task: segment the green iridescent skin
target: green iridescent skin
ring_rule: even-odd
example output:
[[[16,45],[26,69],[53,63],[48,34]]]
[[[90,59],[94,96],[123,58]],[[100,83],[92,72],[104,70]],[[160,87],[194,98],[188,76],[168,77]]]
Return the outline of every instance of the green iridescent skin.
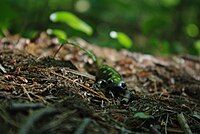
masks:
[[[126,86],[121,75],[113,68],[107,65],[100,65],[99,68],[97,76],[97,81],[99,81],[100,79],[100,81],[104,80],[104,84],[106,84],[105,87],[116,90],[117,92],[117,90],[121,91],[126,89]]]
[[[122,78],[120,74],[113,68],[107,65],[101,65],[99,69],[98,79],[102,79],[107,81],[115,85],[119,85],[117,84],[120,83],[122,80]]]

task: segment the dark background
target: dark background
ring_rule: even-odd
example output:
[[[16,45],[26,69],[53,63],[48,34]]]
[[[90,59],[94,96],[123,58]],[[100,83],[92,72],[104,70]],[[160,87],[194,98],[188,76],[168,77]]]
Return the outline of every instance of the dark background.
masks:
[[[118,49],[124,48],[115,40],[110,38],[109,33],[114,30],[126,33],[133,41],[133,46],[129,49],[132,51],[138,51],[144,53],[159,55],[180,54],[187,54],[200,55],[200,36],[199,32],[200,22],[200,0],[0,0],[0,36],[4,36],[5,31],[8,31],[12,34],[19,34],[24,37],[33,38],[41,31],[45,31],[49,28],[60,28],[66,32],[70,37],[75,36],[81,37],[92,43],[102,46],[111,47]],[[52,23],[49,19],[50,14],[56,11],[64,10],[71,12],[93,27],[94,33],[91,37],[81,32],[75,30],[63,24]]]

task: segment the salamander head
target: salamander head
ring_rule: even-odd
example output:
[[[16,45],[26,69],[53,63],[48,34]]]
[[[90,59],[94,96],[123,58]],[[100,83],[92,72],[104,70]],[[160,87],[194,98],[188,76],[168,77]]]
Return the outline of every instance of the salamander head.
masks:
[[[116,87],[118,89],[116,90],[123,91],[127,89],[126,83],[124,81],[120,81]]]

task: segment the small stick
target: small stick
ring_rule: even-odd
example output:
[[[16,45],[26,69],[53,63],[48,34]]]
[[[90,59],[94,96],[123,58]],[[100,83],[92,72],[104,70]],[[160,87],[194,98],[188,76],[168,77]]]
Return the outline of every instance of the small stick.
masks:
[[[47,104],[47,101],[42,97],[31,92],[32,95],[43,101],[43,103]]]
[[[174,133],[179,134],[177,133],[183,134],[183,132],[184,131],[173,128],[169,128],[166,130],[170,133],[172,133],[176,134]]]
[[[7,72],[4,67],[0,64],[0,71],[1,69],[3,73],[7,73]]]
[[[64,45],[60,45],[60,46],[55,53],[53,57],[54,59],[55,57],[60,50],[63,46]]]
[[[87,73],[83,73],[69,68],[66,68],[69,72],[74,74],[88,78],[92,80],[95,80],[95,76],[92,75]]]
[[[183,58],[185,60],[190,60],[191,61],[200,63],[200,58],[197,56],[188,55],[184,55],[180,57]]]
[[[188,124],[187,123],[187,122],[183,114],[184,113],[181,113],[177,115],[177,118],[180,125],[185,134],[192,134],[192,132]]]
[[[165,124],[165,134],[167,134],[167,127],[169,115],[168,113],[167,116]]]
[[[24,86],[20,84],[23,89],[24,93],[28,96],[29,99],[32,103],[33,100],[30,96],[28,92]]]

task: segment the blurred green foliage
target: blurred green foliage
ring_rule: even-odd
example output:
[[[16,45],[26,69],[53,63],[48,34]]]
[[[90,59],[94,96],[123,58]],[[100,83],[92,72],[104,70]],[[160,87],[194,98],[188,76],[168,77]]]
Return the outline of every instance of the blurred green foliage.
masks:
[[[62,30],[58,29],[47,29],[47,34],[50,35],[57,37],[61,44],[66,43],[66,42],[68,39],[66,32]],[[61,41],[65,40],[64,41],[64,42]]]
[[[119,43],[123,46],[128,49],[132,47],[132,41],[125,33],[121,32],[111,31],[110,33],[110,37],[114,39],[117,39]]]
[[[89,35],[91,35],[93,33],[93,29],[86,23],[78,18],[78,17],[73,14],[69,12],[63,11],[58,11],[60,12],[56,12],[50,15],[50,20],[53,22],[60,22],[64,23],[68,25],[74,29],[78,30],[79,31],[83,32]]]
[[[4,30],[9,30],[12,34],[19,33],[26,37],[31,37],[35,35],[40,31],[44,31],[49,28],[55,29],[62,29],[70,36],[79,36],[91,42],[101,46],[112,47],[117,49],[126,48],[132,51],[137,51],[146,53],[162,55],[175,54],[184,54],[186,53],[200,55],[200,50],[199,45],[200,35],[199,31],[200,25],[200,0],[121,0],[0,0],[0,30],[1,28],[0,36]],[[50,14],[57,11],[67,11],[72,13],[92,27],[94,33],[91,38],[86,34],[73,29],[66,25],[62,24],[52,23],[49,19]],[[131,39],[133,43],[132,43],[131,47],[125,47],[117,40],[112,39],[109,35],[111,31],[118,31],[127,34]]]

